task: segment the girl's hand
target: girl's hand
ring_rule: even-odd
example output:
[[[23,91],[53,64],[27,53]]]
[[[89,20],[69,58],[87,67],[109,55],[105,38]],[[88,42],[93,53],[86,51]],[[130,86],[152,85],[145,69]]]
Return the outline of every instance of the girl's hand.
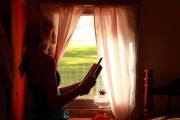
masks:
[[[82,93],[79,95],[83,95],[88,94],[92,87],[95,86],[96,82],[96,76],[92,75],[89,76],[85,77],[87,78],[83,78],[87,80],[83,80],[83,83],[80,83],[79,88],[80,90],[81,88]]]

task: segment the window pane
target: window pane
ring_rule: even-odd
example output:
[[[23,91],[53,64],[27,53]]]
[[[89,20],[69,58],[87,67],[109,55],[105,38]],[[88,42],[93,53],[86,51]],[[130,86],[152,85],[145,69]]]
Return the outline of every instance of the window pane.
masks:
[[[79,21],[76,27],[72,37],[64,55],[59,62],[59,64],[60,68],[59,68],[61,76],[61,86],[65,86],[81,81],[84,77],[92,65],[93,64],[98,62],[98,58],[97,53],[95,36],[94,25],[94,17],[90,15],[85,15],[81,16]],[[94,86],[93,88],[88,95],[80,97],[78,98],[92,99],[103,86],[101,75],[98,76],[97,81],[95,88]]]

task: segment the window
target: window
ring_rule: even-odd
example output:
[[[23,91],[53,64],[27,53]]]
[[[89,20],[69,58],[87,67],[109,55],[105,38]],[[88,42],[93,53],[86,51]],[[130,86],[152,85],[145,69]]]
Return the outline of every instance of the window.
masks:
[[[63,56],[59,62],[59,64],[60,68],[59,68],[61,75],[61,86],[65,86],[81,81],[84,77],[92,65],[93,64],[98,62],[98,58],[97,53],[95,36],[94,23],[94,16],[92,15],[87,14],[83,14],[80,18],[74,32],[66,50]],[[103,83],[101,77],[101,75],[99,75],[98,79],[97,77],[97,82],[95,87],[93,87],[88,95],[82,96],[77,98],[76,100],[83,100],[94,102],[92,101],[94,97],[98,92],[99,90],[103,88]]]

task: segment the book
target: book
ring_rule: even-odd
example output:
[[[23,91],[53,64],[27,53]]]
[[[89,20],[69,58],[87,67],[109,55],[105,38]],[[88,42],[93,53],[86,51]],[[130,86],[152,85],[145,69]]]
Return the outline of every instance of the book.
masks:
[[[100,64],[102,60],[102,57],[101,57],[98,62],[97,64],[93,64],[87,73],[84,78],[79,85],[79,86],[85,81],[88,76],[93,75],[95,76],[95,80],[96,80],[100,73],[102,69],[102,66]]]
[[[98,62],[96,67],[95,68],[94,73],[93,71],[93,75],[95,75],[96,79],[98,77],[102,69],[102,66],[100,64],[102,60],[102,57],[101,57]]]

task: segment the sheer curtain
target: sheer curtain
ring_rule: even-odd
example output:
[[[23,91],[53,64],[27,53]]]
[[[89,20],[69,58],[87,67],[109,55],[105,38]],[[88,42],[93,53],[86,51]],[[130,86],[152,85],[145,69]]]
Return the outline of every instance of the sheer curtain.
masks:
[[[108,6],[101,7],[97,6],[95,9],[95,28],[96,36],[98,51],[98,55],[103,57],[102,66],[103,66],[102,75],[103,80],[109,96],[111,104],[111,108],[117,120],[125,120],[129,119],[135,106],[135,95],[136,63],[135,40],[135,9],[131,8],[112,7]]]
[[[74,30],[77,24],[83,9],[83,6],[81,5],[75,5],[71,6],[60,6],[59,17],[59,24],[58,22],[59,26],[58,29],[56,49],[55,54],[55,58],[57,62],[62,56],[63,55],[68,44]]]
[[[57,37],[57,42],[55,46],[54,45],[55,53],[55,58],[57,62],[62,56],[63,55],[68,44],[72,34],[76,26],[81,15],[83,9],[83,5],[68,5],[54,4],[50,5],[46,4],[42,4],[41,7],[43,14],[45,14],[47,16],[54,22],[55,26],[55,30]],[[58,66],[58,61],[57,63],[57,68]],[[57,11],[58,9],[58,13]]]

